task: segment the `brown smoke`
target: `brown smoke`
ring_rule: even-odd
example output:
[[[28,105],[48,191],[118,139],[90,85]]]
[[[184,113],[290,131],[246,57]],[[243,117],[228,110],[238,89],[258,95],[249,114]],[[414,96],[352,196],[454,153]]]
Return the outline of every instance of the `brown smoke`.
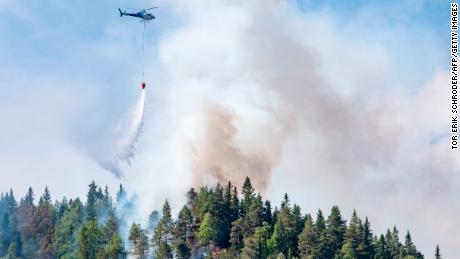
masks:
[[[239,89],[240,80],[260,87],[257,98],[266,99],[267,104],[273,101],[266,96],[275,96],[279,105],[258,108],[267,113],[271,124],[258,128],[259,132],[267,131],[274,127],[280,127],[283,132],[275,136],[262,139],[271,152],[248,152],[234,140],[240,131],[246,131],[244,127],[239,128],[235,126],[235,121],[248,115],[243,113],[237,115],[225,107],[234,107],[238,104],[227,106],[215,103],[208,105],[204,110],[205,118],[203,138],[192,146],[193,153],[192,164],[194,173],[193,177],[196,185],[209,184],[217,181],[224,183],[229,180],[238,185],[247,176],[251,177],[259,191],[264,192],[270,183],[273,168],[282,157],[283,149],[287,135],[295,136],[292,125],[308,138],[301,141],[315,141],[315,151],[325,168],[329,171],[347,177],[361,170],[363,166],[386,164],[395,146],[387,131],[380,126],[373,113],[364,103],[342,98],[318,71],[320,66],[315,50],[301,43],[289,33],[288,23],[278,14],[278,10],[266,6],[261,9],[249,9],[247,14],[252,18],[250,23],[241,29],[241,41],[238,41],[242,55],[235,78],[239,80],[220,75],[221,71],[233,71],[232,67],[213,70],[214,66],[204,66],[199,74],[212,79],[221,96],[225,93],[225,87]],[[190,72],[198,67],[195,63],[193,69],[186,70],[187,76],[198,76]],[[250,146],[259,146],[260,143],[245,143]]]
[[[418,231],[413,234],[426,242],[420,246],[431,249],[433,240],[454,242],[449,246],[455,251],[456,235],[432,226],[418,214],[433,215],[442,210],[447,223],[445,229],[455,229],[456,221],[452,220],[460,209],[452,204],[452,197],[458,196],[458,161],[448,149],[448,108],[445,103],[450,97],[441,88],[447,84],[448,77],[444,72],[426,85],[418,87],[412,84],[420,81],[406,78],[413,76],[413,68],[397,64],[407,59],[399,58],[392,48],[398,46],[375,40],[373,35],[361,38],[361,21],[339,22],[325,12],[298,12],[296,7],[283,2],[280,6],[268,5],[259,1],[216,1],[202,0],[194,2],[176,0],[181,2],[179,13],[184,13],[187,22],[161,41],[159,56],[170,75],[168,79],[170,102],[166,110],[172,114],[173,122],[165,127],[171,136],[172,162],[164,164],[178,164],[177,174],[184,182],[191,178],[195,186],[230,180],[239,186],[246,175],[251,177],[258,191],[265,191],[269,199],[279,198],[286,191],[305,208],[326,208],[330,203],[340,205],[348,215],[354,207],[370,218],[379,231],[393,223]],[[399,38],[390,33],[380,39]]]
[[[251,153],[245,153],[240,149],[235,141],[238,131],[234,124],[236,119],[236,115],[221,105],[214,103],[207,105],[204,109],[205,114],[204,133],[204,140],[192,147],[193,153],[192,157],[194,176],[193,180],[195,186],[200,186],[204,184],[217,181],[224,184],[230,180],[235,186],[241,186],[245,176],[249,176],[258,191],[264,192],[269,185],[271,174],[271,170],[278,160],[281,153],[281,145],[272,145],[271,155],[263,152]]]

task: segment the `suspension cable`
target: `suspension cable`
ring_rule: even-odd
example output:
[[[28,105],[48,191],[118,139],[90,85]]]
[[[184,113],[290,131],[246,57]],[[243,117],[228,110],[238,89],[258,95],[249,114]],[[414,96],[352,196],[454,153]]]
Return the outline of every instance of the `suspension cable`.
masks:
[[[146,22],[143,22],[143,26],[142,43],[142,81],[145,82],[144,76],[145,76],[145,46],[145,32]]]

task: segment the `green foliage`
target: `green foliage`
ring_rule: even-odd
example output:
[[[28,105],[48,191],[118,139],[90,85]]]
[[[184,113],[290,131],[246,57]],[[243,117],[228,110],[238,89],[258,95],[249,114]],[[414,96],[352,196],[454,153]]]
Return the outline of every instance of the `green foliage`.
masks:
[[[163,215],[161,219],[157,225],[152,238],[152,245],[157,249],[159,249],[162,244],[163,243],[164,243],[169,246],[170,240],[172,237],[173,226],[173,222],[171,214],[171,209],[169,204],[167,200],[166,200],[163,206],[162,213]]]
[[[100,229],[95,220],[90,220],[82,227],[80,234],[80,256],[84,259],[92,259],[96,258],[103,243],[104,238],[102,230]]]
[[[232,227],[230,235],[231,250],[236,254],[239,255],[241,250],[243,246],[243,219],[240,218],[232,222]]]
[[[97,193],[96,189],[97,187],[94,181],[89,185],[89,190],[87,194],[86,214],[88,220],[95,220],[96,218],[96,203]]]
[[[247,213],[248,212],[252,202],[254,200],[255,196],[254,189],[252,185],[249,177],[246,177],[244,183],[242,187],[242,195],[243,195],[241,203],[241,208],[243,215]]]
[[[312,217],[308,214],[306,217],[304,228],[300,234],[299,233],[298,242],[299,256],[302,258],[313,257],[315,254],[315,246],[317,242],[316,232],[313,223]]]
[[[50,205],[51,203],[51,196],[47,186],[46,185],[44,192],[44,194],[40,197],[39,204],[39,205],[44,204]]]
[[[210,213],[206,213],[202,222],[199,229],[197,236],[200,241],[201,245],[207,245],[211,243],[216,239],[218,234],[217,230],[217,226],[215,223],[213,218],[212,218]]]
[[[374,258],[377,259],[388,259],[392,258],[391,255],[391,254],[384,236],[380,234],[380,238],[375,242],[375,251]]]
[[[360,243],[358,247],[358,257],[361,258],[372,258],[374,254],[374,249],[372,241],[372,233],[370,228],[370,224],[367,217],[366,216],[364,223],[364,224],[360,225],[360,234],[361,238]]]
[[[157,225],[152,238],[152,244],[155,249],[156,258],[172,258],[172,251],[171,246],[173,235],[173,221],[171,213],[171,209],[168,201],[166,200],[163,206],[162,213],[162,217]]]
[[[167,243],[163,241],[161,241],[155,254],[156,257],[154,258],[163,259],[172,259],[173,257],[171,246]]]
[[[75,202],[70,209],[66,210],[62,217],[56,225],[54,235],[54,249],[56,257],[74,257],[74,258],[78,255],[79,247],[78,242],[79,236],[79,232],[84,222],[84,210],[83,205],[79,202]]]
[[[138,256],[141,259],[146,257],[146,253],[148,250],[148,238],[145,232],[145,230],[143,230],[139,224],[137,224],[133,223],[130,230],[129,235],[129,239],[132,245],[133,249],[133,254]]]
[[[119,234],[117,233],[115,233],[112,237],[109,243],[107,252],[108,258],[113,259],[117,259],[123,257],[125,253],[124,246],[121,238]]]
[[[275,255],[275,252],[280,252],[289,257],[293,257],[298,255],[298,241],[299,235],[302,231],[304,223],[304,221],[300,211],[300,207],[294,204],[295,205],[291,207],[289,198],[287,194],[285,194],[279,212],[277,212],[275,217],[276,219],[275,223],[273,227],[273,232],[271,237],[269,241],[269,248],[273,255]]]
[[[401,247],[401,245],[399,241],[399,232],[396,227],[395,225],[392,230],[391,232],[388,228],[386,235],[385,236],[385,240],[390,254],[390,258],[396,258],[400,255],[399,254]]]
[[[185,255],[190,253],[190,247],[194,241],[194,224],[192,215],[190,209],[185,205],[180,211],[177,221],[174,228],[174,235],[176,239],[176,252],[185,258]]]
[[[249,237],[244,240],[244,248],[242,252],[243,257],[252,258],[267,258],[269,254],[268,240],[270,239],[270,226],[268,223],[264,222],[263,226],[255,228],[253,235]]]
[[[321,210],[318,210],[317,215],[317,217],[315,225],[315,234],[317,238],[317,243],[315,246],[315,256],[318,258],[327,258],[328,252],[328,241],[329,241],[327,237],[326,224],[323,214]]]
[[[415,259],[423,259],[423,255],[418,251],[417,250],[413,242],[409,231],[406,232],[404,247],[403,245],[400,250],[400,255],[401,257],[405,257],[407,258],[412,257]]]
[[[272,209],[272,205],[256,193],[249,178],[245,178],[240,199],[236,187],[229,182],[224,186],[218,184],[212,187],[202,187],[197,191],[192,188],[187,194],[187,202],[178,213],[177,218],[172,216],[170,204],[166,200],[160,213],[152,211],[146,230],[136,223],[132,224],[127,238],[131,248],[129,254],[141,258],[188,258],[192,256],[207,258],[248,258],[365,259],[420,259],[424,256],[417,250],[409,232],[405,235],[404,244],[399,241],[399,232],[396,227],[377,238],[373,236],[369,219],[361,220],[354,210],[348,225],[337,206],[333,206],[326,220],[321,210],[318,210],[315,221],[309,214],[303,217],[300,206],[291,203],[286,193],[279,207]],[[89,185],[86,204],[77,199],[64,199],[52,204],[50,190],[46,187],[37,204],[34,204],[34,193],[30,187],[18,205],[12,190],[0,195],[0,258],[120,259],[128,257],[120,229],[125,229],[124,212],[129,206],[125,189],[120,185],[117,195],[117,203],[113,204],[107,187],[102,188],[93,182]],[[436,247],[435,258],[441,259],[440,248]],[[153,250],[149,250],[149,237]]]
[[[346,238],[345,242],[348,243],[348,248],[350,256],[351,254],[356,257],[358,256],[358,252],[362,239],[362,232],[361,234],[362,223],[355,210],[353,212],[348,228],[346,232]]]
[[[339,209],[337,206],[333,206],[330,214],[327,220],[327,227],[326,231],[327,241],[326,258],[332,258],[336,257],[339,253],[341,249],[343,244],[346,231],[346,227],[345,222],[342,217]]]
[[[353,247],[353,244],[351,240],[349,238],[343,245],[341,251],[342,259],[356,259],[357,257],[355,250]]]
[[[281,217],[278,217],[278,219],[275,224],[273,233],[269,242],[269,247],[272,252],[277,251],[284,254],[287,254],[289,248],[288,243],[288,230],[286,229],[286,225],[283,222]]]

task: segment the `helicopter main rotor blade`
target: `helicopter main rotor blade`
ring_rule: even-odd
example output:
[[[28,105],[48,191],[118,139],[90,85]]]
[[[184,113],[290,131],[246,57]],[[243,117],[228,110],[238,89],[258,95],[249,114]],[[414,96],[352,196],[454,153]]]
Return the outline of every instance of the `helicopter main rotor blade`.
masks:
[[[152,7],[144,10],[158,9],[157,8],[159,7],[156,6],[154,7]]]

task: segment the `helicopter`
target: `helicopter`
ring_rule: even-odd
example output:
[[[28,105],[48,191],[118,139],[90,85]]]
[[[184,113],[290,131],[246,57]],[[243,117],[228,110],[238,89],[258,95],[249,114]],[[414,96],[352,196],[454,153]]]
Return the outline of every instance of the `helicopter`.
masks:
[[[153,7],[151,8],[139,10],[137,12],[133,13],[128,13],[127,11],[123,11],[119,8],[118,8],[120,15],[120,17],[125,16],[129,16],[136,17],[141,19],[141,22],[148,22],[156,18],[155,17],[155,16],[148,12],[147,11],[149,10],[159,8],[157,7]]]

